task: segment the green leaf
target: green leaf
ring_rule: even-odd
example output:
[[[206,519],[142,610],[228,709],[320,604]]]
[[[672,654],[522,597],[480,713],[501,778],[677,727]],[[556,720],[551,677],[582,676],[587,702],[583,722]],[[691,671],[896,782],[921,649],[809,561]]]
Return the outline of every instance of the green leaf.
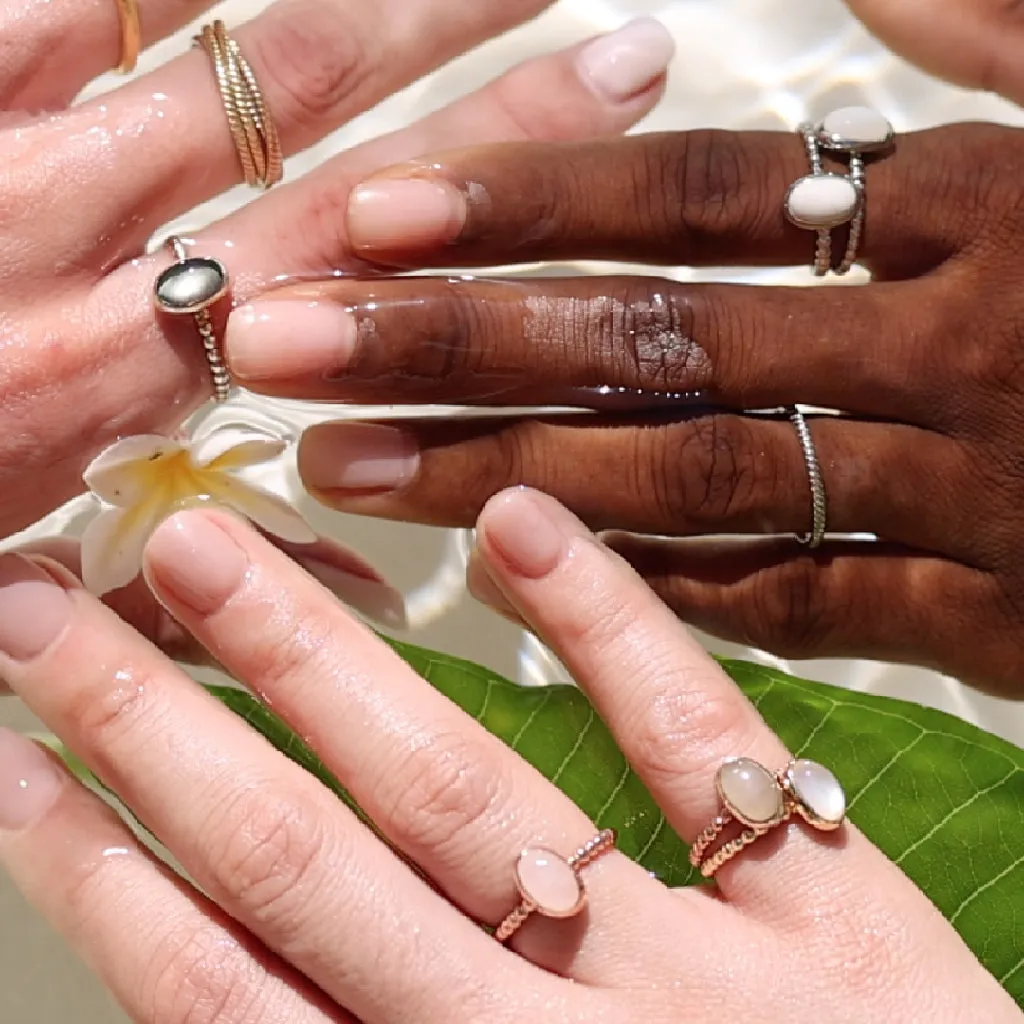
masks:
[[[758,665],[734,661],[721,662],[792,751],[830,765],[845,786],[852,820],[926,892],[983,962],[1021,1004],[1024,997],[1024,751],[951,716],[913,704],[798,679]],[[583,694],[573,687],[523,688],[480,666],[461,659],[385,638],[414,669],[565,791],[599,826],[617,828],[620,848],[672,886],[696,881],[687,861],[687,847],[670,828]],[[352,802],[314,753],[276,716],[242,691],[212,687],[212,692],[290,757],[305,767],[352,806]]]

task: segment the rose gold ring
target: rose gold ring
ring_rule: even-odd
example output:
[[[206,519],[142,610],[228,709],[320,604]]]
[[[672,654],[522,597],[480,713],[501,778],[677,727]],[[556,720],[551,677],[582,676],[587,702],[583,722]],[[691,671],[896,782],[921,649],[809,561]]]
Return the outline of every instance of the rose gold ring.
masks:
[[[816,762],[805,759],[792,760],[781,772],[773,773],[751,758],[731,758],[722,763],[716,775],[716,790],[723,807],[709,825],[698,835],[690,850],[690,863],[710,879],[720,867],[767,832],[797,815],[817,830],[834,831],[845,822],[846,800],[842,786],[831,771]],[[732,823],[738,823],[742,828],[738,835],[724,842],[713,853],[709,850]]]
[[[567,858],[543,846],[526,847],[520,854],[514,870],[515,884],[520,896],[520,903],[502,920],[495,933],[495,938],[502,943],[508,940],[534,912],[553,918],[567,918],[577,915],[586,904],[587,895],[581,874],[582,869],[615,845],[617,835],[613,829],[604,829]]]

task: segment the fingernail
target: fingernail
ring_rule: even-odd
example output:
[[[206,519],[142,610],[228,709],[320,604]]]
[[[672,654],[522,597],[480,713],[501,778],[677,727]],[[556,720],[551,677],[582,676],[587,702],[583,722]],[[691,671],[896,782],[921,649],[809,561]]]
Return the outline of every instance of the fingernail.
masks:
[[[552,571],[560,561],[566,544],[566,537],[560,525],[551,514],[551,499],[532,490],[521,488],[500,495],[492,501],[482,519],[487,539],[511,568],[523,576],[538,579]]]
[[[617,31],[596,39],[582,50],[578,59],[581,76],[598,95],[613,102],[623,102],[646,91],[655,81],[664,75],[675,53],[675,43],[667,29],[653,18],[638,18]]]
[[[66,777],[45,751],[26,738],[6,728],[0,728],[0,830],[13,831],[22,829],[41,817],[54,803],[64,784]]]
[[[257,301],[234,310],[228,318],[225,335],[225,350],[231,370],[238,379],[247,380],[336,375],[347,367],[354,352],[357,339],[357,323],[344,307],[329,301],[269,300]]]
[[[16,662],[28,661],[44,652],[64,631],[71,619],[71,603],[65,590],[41,568],[22,556],[12,553],[0,556],[0,652]]]
[[[350,241],[357,249],[374,249],[397,250],[426,247],[452,241],[461,233],[466,221],[467,209],[464,197],[456,188],[444,182],[419,179],[380,178],[360,185],[351,192],[348,208],[347,228]]]
[[[412,480],[418,470],[420,458],[414,439],[400,429],[376,424],[347,423],[318,426],[307,431],[299,450],[299,468],[303,481],[314,490],[372,494],[394,490]]]
[[[467,566],[466,575],[467,588],[472,597],[496,613],[518,625],[524,624],[520,614],[505,596],[484,567],[479,554],[474,553]]]
[[[247,556],[231,536],[201,512],[185,511],[173,515],[159,526],[148,543],[145,555],[146,576],[157,595],[167,594],[174,600],[200,614],[209,614],[221,607],[239,587],[249,565]]]

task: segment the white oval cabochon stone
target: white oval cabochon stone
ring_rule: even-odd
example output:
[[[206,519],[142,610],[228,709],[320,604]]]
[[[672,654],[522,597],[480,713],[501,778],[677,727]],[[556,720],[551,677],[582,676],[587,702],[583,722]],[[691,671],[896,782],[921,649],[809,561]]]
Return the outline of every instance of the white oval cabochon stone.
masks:
[[[892,130],[886,118],[872,108],[852,106],[839,109],[829,114],[822,123],[822,129],[825,135],[845,140],[856,145],[871,146],[882,145],[888,141]]]
[[[566,860],[552,851],[542,848],[530,848],[522,851],[516,866],[516,882],[522,896],[535,905],[538,911],[549,916],[559,917],[572,915],[582,905],[583,893],[581,881]]]
[[[832,228],[849,221],[855,212],[859,201],[859,193],[849,178],[841,175],[823,174],[806,176],[795,183],[787,198],[787,213],[793,222],[802,227],[812,229]]]
[[[788,769],[790,786],[794,794],[817,818],[829,823],[838,824],[843,820],[846,810],[846,801],[844,792],[840,783],[831,771],[814,761],[801,759],[793,762]]]
[[[783,811],[783,793],[774,776],[756,761],[746,758],[739,758],[722,764],[718,774],[718,786],[720,794],[729,809],[743,822],[752,825],[767,824],[777,819]]]

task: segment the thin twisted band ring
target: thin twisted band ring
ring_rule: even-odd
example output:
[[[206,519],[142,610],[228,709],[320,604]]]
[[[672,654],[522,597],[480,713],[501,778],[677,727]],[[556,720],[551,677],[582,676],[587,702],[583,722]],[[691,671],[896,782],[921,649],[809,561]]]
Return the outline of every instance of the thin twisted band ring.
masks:
[[[159,310],[170,315],[192,315],[201,339],[211,376],[216,401],[223,402],[229,395],[231,387],[230,375],[222,357],[209,309],[227,295],[230,285],[228,271],[220,261],[206,257],[190,257],[181,238],[175,235],[169,238],[166,244],[177,260],[158,276],[154,289],[154,303]]]
[[[799,407],[793,406],[788,415],[796,431],[803,455],[807,471],[812,505],[812,527],[809,533],[797,537],[798,542],[812,549],[819,547],[826,533],[827,519],[827,495],[813,438],[806,420]]]
[[[582,869],[616,845],[616,833],[612,828],[601,831],[566,859],[544,846],[528,847],[521,852],[515,867],[515,884],[521,898],[519,903],[501,922],[495,932],[495,938],[502,943],[506,942],[534,912],[553,918],[567,918],[577,915],[586,904],[587,895],[581,874]]]
[[[115,0],[119,16],[121,53],[117,69],[121,74],[129,74],[135,69],[141,45],[141,31],[140,14],[137,0]]]
[[[254,188],[269,189],[283,178],[283,156],[278,132],[254,73],[234,40],[228,35],[223,22],[218,20],[203,27],[196,41],[209,55],[223,103],[228,124],[241,164],[246,184]]]

